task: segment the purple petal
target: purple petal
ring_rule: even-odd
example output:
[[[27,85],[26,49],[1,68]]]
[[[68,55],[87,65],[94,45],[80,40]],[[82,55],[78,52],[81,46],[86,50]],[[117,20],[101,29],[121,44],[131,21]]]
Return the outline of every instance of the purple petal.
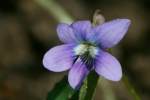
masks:
[[[44,67],[51,71],[58,72],[64,71],[69,69],[70,68],[71,68],[73,62],[73,58],[72,45],[59,45],[61,46],[57,46],[51,49],[44,55],[43,62]]]
[[[70,71],[69,72],[68,80],[70,85],[73,89],[78,89],[81,85],[83,81],[88,74],[89,72],[84,63],[79,59],[74,63],[74,64]]]
[[[95,35],[97,39],[97,43],[98,41],[102,47],[105,48],[110,48],[117,44],[124,36],[127,31],[130,24],[131,23],[129,19],[115,19],[117,20],[113,20],[109,22],[107,22],[94,28],[95,33],[96,33]]]
[[[92,26],[90,21],[85,20],[83,21],[79,21],[75,22],[71,25],[74,30],[76,35],[78,38],[78,39],[82,40],[86,39],[86,35],[89,34]]]
[[[70,26],[70,25],[63,23],[62,23],[57,26],[57,30],[58,36],[61,41],[65,43],[68,43],[77,42],[78,40],[75,35],[74,31],[73,30]]]
[[[96,60],[95,71],[100,75],[109,80],[115,81],[119,81],[121,79],[122,75],[122,71],[121,66],[117,59],[110,54],[106,52],[102,51],[100,51],[100,53]]]

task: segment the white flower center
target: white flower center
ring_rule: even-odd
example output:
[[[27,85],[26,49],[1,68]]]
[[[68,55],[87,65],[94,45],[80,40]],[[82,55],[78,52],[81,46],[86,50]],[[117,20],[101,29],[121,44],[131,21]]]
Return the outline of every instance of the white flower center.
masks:
[[[74,48],[74,51],[77,56],[78,55],[84,55],[85,53],[89,53],[92,58],[93,58],[97,55],[98,51],[98,48],[92,45],[86,44],[81,44],[77,46]]]

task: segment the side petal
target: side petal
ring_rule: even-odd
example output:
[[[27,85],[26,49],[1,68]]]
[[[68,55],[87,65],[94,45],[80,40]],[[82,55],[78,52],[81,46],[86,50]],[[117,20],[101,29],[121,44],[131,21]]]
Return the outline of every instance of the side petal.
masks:
[[[77,37],[81,40],[85,40],[86,39],[86,35],[91,33],[90,32],[90,31],[92,27],[91,22],[87,20],[82,20],[84,21],[79,21],[75,22],[72,24],[71,25],[74,30]]]
[[[129,26],[130,26],[131,21],[128,19],[115,19],[117,20],[113,20],[105,23],[94,28],[94,32],[96,33],[95,35],[97,39],[97,43],[98,41],[100,45],[104,48],[110,48],[117,44],[124,36],[127,31]]]
[[[122,75],[122,71],[121,66],[117,59],[110,54],[106,52],[102,51],[101,50],[99,56],[97,56],[95,67],[95,71],[100,75],[109,80],[115,81],[119,81],[121,79]]]
[[[51,71],[58,72],[64,71],[69,69],[70,68],[71,68],[73,61],[73,57],[72,46],[70,45],[59,45],[61,46],[57,46],[51,49],[44,55],[43,62],[44,67]]]
[[[77,89],[80,88],[81,85],[83,81],[88,74],[89,72],[85,65],[81,60],[82,59],[78,59],[74,64],[70,71],[69,72],[68,80],[70,85],[73,89]]]
[[[71,29],[70,25],[63,23],[62,23],[58,25],[57,28],[57,33],[60,40],[64,43],[68,43],[77,42],[78,41],[77,37],[76,37],[74,32],[72,28]]]

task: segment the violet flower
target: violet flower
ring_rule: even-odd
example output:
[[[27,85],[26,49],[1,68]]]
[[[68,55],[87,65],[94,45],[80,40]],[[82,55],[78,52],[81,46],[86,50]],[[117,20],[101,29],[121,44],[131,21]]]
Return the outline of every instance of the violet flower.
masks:
[[[130,24],[130,20],[128,19],[116,19],[97,26],[92,26],[91,22],[89,21],[77,21],[70,25],[63,23],[59,24],[57,28],[57,32],[60,40],[65,44],[57,46],[49,50],[44,56],[43,61],[43,65],[49,70],[54,72],[58,72],[69,70],[68,80],[71,87],[75,89],[79,88],[81,85],[86,76],[88,75],[91,70],[95,70],[99,75],[109,80],[115,81],[119,81],[121,79],[122,75],[122,71],[121,66],[117,59],[107,52],[107,49],[112,47],[116,45],[123,38],[127,31]]]

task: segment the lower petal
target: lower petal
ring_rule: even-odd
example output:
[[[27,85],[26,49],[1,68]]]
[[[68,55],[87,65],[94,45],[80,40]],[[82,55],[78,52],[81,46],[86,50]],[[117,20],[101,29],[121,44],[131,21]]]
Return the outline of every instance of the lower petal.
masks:
[[[76,89],[80,88],[81,85],[83,81],[88,74],[89,72],[87,68],[83,62],[80,60],[82,59],[78,59],[74,64],[70,71],[69,72],[68,80],[70,85],[73,89]]]
[[[70,68],[71,68],[73,61],[73,56],[72,47],[74,46],[70,45],[59,45],[61,46],[57,46],[51,49],[44,55],[43,62],[44,67],[51,71],[58,72],[64,71]]]
[[[106,52],[102,51],[100,51],[100,53],[96,60],[95,71],[100,75],[109,80],[115,81],[119,81],[121,79],[122,75],[122,71],[121,66],[117,59],[110,54]]]

